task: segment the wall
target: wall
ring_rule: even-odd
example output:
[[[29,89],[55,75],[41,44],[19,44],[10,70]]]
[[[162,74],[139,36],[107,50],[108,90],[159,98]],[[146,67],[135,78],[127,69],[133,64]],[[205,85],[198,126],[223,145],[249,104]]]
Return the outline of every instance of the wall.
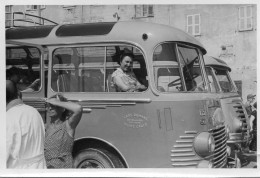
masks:
[[[256,52],[257,48],[256,35],[256,5],[254,5],[253,14],[254,19],[252,31],[238,32],[238,10],[239,4],[234,5],[230,4],[220,5],[177,5],[168,4],[164,5],[154,5],[154,17],[140,18],[135,18],[135,5],[101,5],[75,6],[72,10],[64,8],[60,5],[54,6],[46,6],[46,9],[41,11],[41,15],[46,18],[48,18],[61,24],[68,23],[98,22],[125,21],[143,21],[164,24],[176,27],[186,31],[186,16],[199,13],[201,16],[201,35],[195,37],[205,46],[208,55],[220,58],[227,62],[232,69],[231,75],[234,80],[242,80],[242,95],[245,100],[247,94],[252,93],[256,94],[256,83],[257,79],[256,72],[256,67],[257,59]],[[25,11],[25,6],[14,6],[14,11]],[[39,13],[36,11],[29,11],[29,13],[35,14]],[[117,14],[121,18],[117,19]]]

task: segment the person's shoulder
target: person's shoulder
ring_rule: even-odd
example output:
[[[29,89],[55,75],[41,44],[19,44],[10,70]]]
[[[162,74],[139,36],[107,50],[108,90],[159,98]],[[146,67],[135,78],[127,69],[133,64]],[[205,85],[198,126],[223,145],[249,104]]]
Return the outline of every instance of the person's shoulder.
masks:
[[[22,107],[24,110],[32,113],[39,113],[37,109],[32,106],[25,104],[23,104]]]

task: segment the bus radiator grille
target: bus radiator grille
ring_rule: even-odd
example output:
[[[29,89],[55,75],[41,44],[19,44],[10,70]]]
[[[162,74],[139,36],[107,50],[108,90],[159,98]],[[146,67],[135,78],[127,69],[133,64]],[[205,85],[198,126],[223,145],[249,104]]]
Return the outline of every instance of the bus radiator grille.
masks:
[[[242,106],[241,102],[236,102],[234,106],[232,107],[234,108],[236,113],[237,113],[237,116],[243,124],[241,132],[242,134],[242,140],[246,140],[244,139],[249,138],[249,128],[246,117],[244,111],[243,107]]]
[[[217,127],[210,130],[209,132],[213,135],[215,142],[215,148],[213,156],[213,167],[215,168],[219,168],[224,167],[227,163],[227,134],[226,129],[224,124],[222,125]]]

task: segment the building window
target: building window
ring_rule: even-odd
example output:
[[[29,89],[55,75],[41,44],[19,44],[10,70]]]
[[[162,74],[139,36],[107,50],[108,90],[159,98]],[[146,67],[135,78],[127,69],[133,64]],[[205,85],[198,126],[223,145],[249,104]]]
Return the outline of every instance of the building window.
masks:
[[[200,20],[201,22],[200,18],[200,14],[196,14],[192,15],[187,15],[187,29],[186,29],[189,34],[196,36],[196,35],[200,35]]]
[[[13,21],[12,16],[12,6],[10,5],[6,5],[5,8],[5,24],[6,28],[8,25],[9,27],[12,26],[12,19]]]
[[[238,8],[239,12],[239,31],[253,30],[251,29],[253,29],[253,19],[252,10],[252,6],[242,6]]]
[[[40,5],[40,9],[42,10],[46,8],[46,5]]]
[[[38,10],[38,5],[26,5],[26,10]]]
[[[135,17],[153,17],[154,15],[153,5],[136,5],[135,8]]]
[[[35,11],[40,9],[41,10],[45,9],[46,7],[46,5],[26,5],[26,10],[29,11]]]

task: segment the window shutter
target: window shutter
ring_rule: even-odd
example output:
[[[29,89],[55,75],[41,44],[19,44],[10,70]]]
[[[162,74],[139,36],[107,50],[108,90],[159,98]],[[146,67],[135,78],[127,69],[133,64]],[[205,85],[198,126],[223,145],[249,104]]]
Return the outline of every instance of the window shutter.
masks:
[[[198,14],[194,16],[195,20],[194,21],[194,29],[195,27],[194,31],[194,35],[199,35],[200,33],[200,14]]]
[[[40,9],[45,9],[46,7],[46,5],[40,5]]]
[[[239,10],[239,28],[240,30],[244,30],[245,28],[245,7],[240,7]]]
[[[193,24],[192,20],[193,22],[192,18],[193,19],[191,15],[188,15],[187,18],[187,32],[190,34],[192,34],[192,30],[193,32],[192,27],[192,22]]]
[[[246,10],[247,8],[247,24],[246,28],[248,29],[252,29],[252,6],[247,6]]]
[[[148,8],[148,16],[153,16],[154,14],[153,9],[153,5],[149,5]]]
[[[136,8],[136,17],[141,17],[142,16],[141,9],[141,5],[137,5],[135,6]]]
[[[243,31],[244,30],[251,30],[253,26],[253,19],[252,10],[252,6],[241,6],[243,7],[239,7],[239,30]]]
[[[141,14],[145,17],[148,16],[148,6],[147,5],[143,5],[143,14]]]

